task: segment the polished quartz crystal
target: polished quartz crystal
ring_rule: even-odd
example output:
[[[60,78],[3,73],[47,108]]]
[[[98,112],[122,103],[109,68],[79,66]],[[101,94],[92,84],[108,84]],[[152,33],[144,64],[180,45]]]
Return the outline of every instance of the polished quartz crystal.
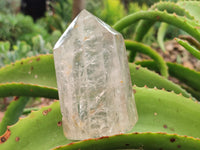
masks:
[[[131,130],[137,121],[137,114],[131,82],[129,69],[126,52],[122,35],[84,9],[74,20],[59,39],[54,48],[54,57],[58,89],[62,115],[63,117],[63,127],[65,136],[70,139],[79,140],[122,133]]]

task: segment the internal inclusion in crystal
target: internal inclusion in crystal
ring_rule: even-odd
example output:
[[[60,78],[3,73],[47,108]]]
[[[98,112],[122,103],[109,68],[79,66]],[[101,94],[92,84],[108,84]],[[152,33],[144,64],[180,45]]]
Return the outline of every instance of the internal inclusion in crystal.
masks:
[[[126,52],[122,35],[96,17],[84,9],[74,20],[59,39],[54,48],[54,57],[58,89],[62,115],[63,117],[63,127],[65,136],[70,139],[77,140],[117,134],[129,131],[131,130],[137,121],[137,113],[132,88]]]

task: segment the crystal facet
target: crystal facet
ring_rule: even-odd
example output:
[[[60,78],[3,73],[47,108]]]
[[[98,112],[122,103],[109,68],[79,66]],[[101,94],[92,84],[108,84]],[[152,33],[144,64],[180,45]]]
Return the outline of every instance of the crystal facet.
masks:
[[[132,88],[126,52],[122,35],[96,17],[85,10],[83,10],[74,20],[66,30],[54,47],[54,57],[58,89],[62,115],[63,117],[63,127],[65,136],[70,139],[79,140],[122,133],[131,130],[131,129],[137,121],[137,113]]]

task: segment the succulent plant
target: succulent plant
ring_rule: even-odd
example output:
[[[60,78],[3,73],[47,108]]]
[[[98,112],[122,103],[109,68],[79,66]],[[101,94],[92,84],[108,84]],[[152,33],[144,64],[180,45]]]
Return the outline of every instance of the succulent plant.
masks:
[[[15,62],[0,69],[0,97],[16,96],[8,108],[0,125],[0,149],[5,150],[19,150],[26,149],[30,150],[34,149],[41,150],[51,149],[66,150],[94,150],[129,149],[170,150],[181,149],[186,150],[190,149],[195,150],[200,150],[200,131],[198,130],[200,123],[200,106],[198,102],[200,99],[200,72],[190,69],[178,64],[164,61],[162,57],[154,50],[141,42],[144,36],[152,25],[158,21],[173,25],[183,30],[192,36],[196,41],[199,46],[200,36],[199,10],[200,2],[196,1],[181,1],[176,3],[170,2],[160,2],[155,4],[148,11],[137,12],[119,20],[113,27],[120,32],[126,27],[138,21],[142,20],[138,25],[137,35],[133,41],[129,40],[125,40],[127,50],[130,50],[129,65],[135,98],[138,111],[139,119],[137,123],[129,133],[84,140],[82,141],[73,141],[65,138],[62,127],[62,119],[60,110],[59,101],[55,101],[51,106],[44,107],[37,111],[33,111],[25,118],[19,120],[19,116],[22,114],[29,97],[44,97],[58,99],[58,95],[55,74],[54,62],[52,54],[46,55],[40,55],[20,60]],[[177,42],[184,47],[198,59],[200,59],[198,46],[193,45],[191,43],[177,38]],[[145,54],[151,57],[154,61],[143,61],[132,63],[136,52]],[[162,45],[167,26],[162,24],[159,38]],[[168,80],[168,75],[175,77],[184,83],[184,86],[176,84]]]

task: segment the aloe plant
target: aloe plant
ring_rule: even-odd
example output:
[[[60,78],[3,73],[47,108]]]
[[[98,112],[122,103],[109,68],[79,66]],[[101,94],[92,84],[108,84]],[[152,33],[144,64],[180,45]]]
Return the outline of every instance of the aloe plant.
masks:
[[[190,149],[195,150],[200,150],[200,134],[199,130],[200,120],[200,106],[197,100],[200,100],[199,91],[200,93],[200,72],[186,68],[181,65],[165,61],[158,53],[147,45],[141,43],[142,39],[151,26],[157,21],[164,22],[169,25],[173,25],[187,32],[196,40],[198,46],[200,41],[199,8],[200,2],[196,1],[183,1],[175,3],[169,2],[160,2],[153,5],[149,10],[141,12],[137,12],[118,21],[113,27],[119,31],[136,22],[142,20],[138,25],[137,35],[134,40],[125,40],[126,48],[131,52],[128,60],[133,61],[133,57],[136,52],[145,54],[151,57],[155,61],[145,61],[129,63],[129,67],[132,81],[139,118],[137,124],[128,133],[110,136],[101,137],[94,139],[88,139],[81,141],[73,141],[65,138],[62,129],[62,119],[60,111],[59,101],[56,101],[51,105],[32,112],[25,118],[19,119],[28,100],[25,96],[34,97],[44,97],[58,99],[58,95],[53,57],[51,54],[47,55],[40,55],[20,60],[12,64],[5,66],[0,69],[0,97],[14,96],[18,96],[9,106],[0,125],[0,149],[5,150],[13,149],[18,150],[26,149],[30,150],[34,149],[41,150],[51,149],[64,150],[100,150],[129,149],[168,150],[181,149],[186,150]],[[198,48],[183,40],[176,38],[177,42],[184,47],[199,60],[199,52]],[[178,85],[168,80],[168,75],[175,77],[182,81],[184,85]],[[159,37],[161,45],[163,44],[164,35],[166,30],[162,29]]]

